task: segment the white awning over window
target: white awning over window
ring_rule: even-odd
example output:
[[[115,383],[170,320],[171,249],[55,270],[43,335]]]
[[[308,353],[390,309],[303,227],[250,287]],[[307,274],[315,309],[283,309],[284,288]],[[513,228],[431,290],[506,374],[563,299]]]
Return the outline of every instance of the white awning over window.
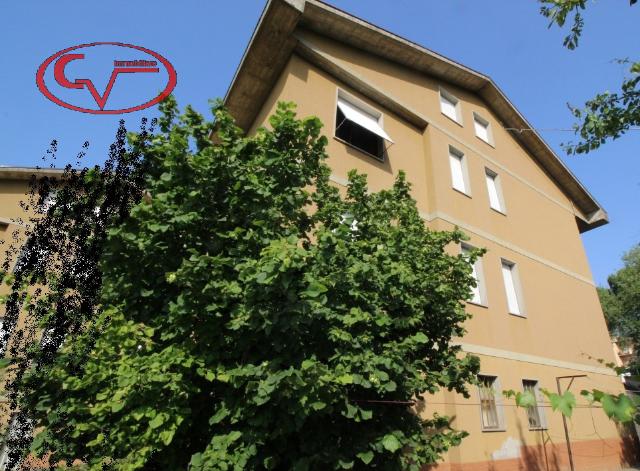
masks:
[[[338,106],[347,119],[361,126],[389,142],[392,143],[394,142],[380,125],[377,118],[347,101],[339,97],[338,100]]]

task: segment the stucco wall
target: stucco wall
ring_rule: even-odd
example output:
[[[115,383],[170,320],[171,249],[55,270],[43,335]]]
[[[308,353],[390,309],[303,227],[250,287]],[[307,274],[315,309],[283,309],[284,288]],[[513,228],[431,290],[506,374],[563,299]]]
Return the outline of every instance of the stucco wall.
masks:
[[[613,360],[611,346],[570,200],[532,157],[503,128],[483,102],[471,94],[305,31],[299,35],[332,57],[334,61],[422,115],[430,124],[420,130],[299,56],[292,56],[249,133],[266,124],[278,101],[295,101],[300,116],[316,115],[323,121],[329,142],[327,150],[335,184],[342,186],[349,170],[354,168],[367,174],[372,191],[390,187],[399,169],[405,170],[413,188],[413,195],[427,225],[435,229],[449,230],[458,225],[470,236],[470,244],[489,250],[482,260],[487,293],[487,307],[467,305],[473,317],[467,324],[468,333],[461,341],[466,347],[492,349],[492,355],[481,355],[483,372],[498,376],[503,389],[522,390],[522,379],[536,379],[542,387],[555,391],[557,376],[587,374],[589,378],[576,380],[570,388],[578,395],[580,390],[595,387],[612,392],[622,392],[621,381],[594,359]],[[455,417],[454,425],[471,433],[462,446],[451,450],[442,469],[567,469],[568,464],[561,415],[547,407],[548,431],[529,431],[525,410],[517,409],[505,398],[506,430],[498,432],[481,432],[477,390],[473,387],[469,400],[450,392],[427,397],[421,413],[429,415],[435,411]],[[568,425],[579,469],[618,469],[634,451],[623,441],[621,433],[599,408],[588,408],[583,402]],[[345,90],[383,113],[384,128],[394,141],[383,164],[334,138],[337,89]],[[501,268],[501,257],[518,264],[526,318],[508,314]],[[448,152],[449,144],[466,153],[471,189],[471,198],[452,189]],[[485,166],[499,174],[506,205],[506,215],[490,209],[485,179]],[[462,126],[440,113],[438,92],[440,85],[460,99],[463,113]],[[473,110],[491,122],[494,139],[494,147],[474,136]]]

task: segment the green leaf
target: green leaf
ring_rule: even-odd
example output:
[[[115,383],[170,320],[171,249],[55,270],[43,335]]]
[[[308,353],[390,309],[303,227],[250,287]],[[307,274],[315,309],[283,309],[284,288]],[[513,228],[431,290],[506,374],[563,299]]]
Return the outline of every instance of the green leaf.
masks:
[[[159,435],[159,437],[161,441],[164,445],[169,445],[172,441],[173,438],[175,434],[175,430],[163,430]]]
[[[209,420],[209,424],[212,425],[220,423],[223,420],[230,415],[230,411],[224,406],[221,406],[218,410]]]
[[[395,436],[391,434],[386,434],[382,440],[382,444],[385,449],[393,453],[394,452],[401,448],[401,444]]]
[[[162,413],[159,414],[158,414],[149,422],[149,426],[151,429],[155,429],[161,426],[166,420],[166,414]]]
[[[548,393],[548,397],[550,401],[552,408],[554,411],[558,410],[564,415],[569,418],[572,416],[573,411],[576,404],[576,399],[574,395],[570,391],[566,391],[563,395],[559,395],[555,393]]]
[[[429,340],[427,336],[423,333],[421,332],[419,332],[413,336],[414,341],[418,343],[427,343]]]
[[[618,395],[603,394],[601,401],[602,407],[608,417],[617,422],[627,423],[633,421],[636,412],[636,408],[629,397],[624,392]]]
[[[321,283],[316,281],[312,281],[307,288],[303,293],[308,297],[314,298],[319,296],[324,293],[329,289]]]
[[[87,444],[88,447],[93,447],[102,443],[103,442],[104,442],[105,437],[103,433],[99,433],[94,440],[89,441]]]
[[[368,451],[366,452],[362,452],[357,454],[356,456],[366,465],[367,465],[372,461],[374,457],[374,453],[372,451]]]
[[[340,384],[346,385],[347,384],[353,384],[354,380],[353,376],[349,374],[344,374],[336,378],[336,381]]]
[[[516,404],[520,407],[528,408],[536,406],[537,402],[534,394],[530,391],[526,391],[522,392],[518,392],[516,395]]]

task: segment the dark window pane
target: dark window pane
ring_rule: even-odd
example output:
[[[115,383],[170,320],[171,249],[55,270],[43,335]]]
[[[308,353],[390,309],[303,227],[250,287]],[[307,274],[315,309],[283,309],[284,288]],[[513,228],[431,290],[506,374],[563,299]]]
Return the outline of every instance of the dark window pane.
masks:
[[[347,119],[338,107],[336,118],[336,137],[340,138],[355,147],[381,160],[383,159],[383,139],[379,136],[365,128]]]

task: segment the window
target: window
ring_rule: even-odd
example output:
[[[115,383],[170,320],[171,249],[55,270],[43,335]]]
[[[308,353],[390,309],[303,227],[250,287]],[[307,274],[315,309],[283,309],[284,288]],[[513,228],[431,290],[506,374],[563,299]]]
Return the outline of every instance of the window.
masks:
[[[0,317],[0,357],[3,357],[6,351],[7,345],[4,338],[5,333],[4,324],[4,317]],[[0,466],[0,470],[2,469]]]
[[[33,237],[29,237],[20,249],[13,268],[13,273],[19,273],[24,271],[27,269],[32,270],[41,269],[48,262],[48,251],[38,243],[38,239],[34,239]]]
[[[472,288],[472,295],[469,301],[476,304],[483,305],[487,305],[486,296],[486,292],[484,280],[484,275],[481,261],[479,258],[472,266],[472,275],[476,281],[476,286]],[[467,244],[462,244],[461,249],[463,255],[468,256],[469,252],[474,248]]]
[[[527,408],[527,414],[530,429],[542,429],[546,428],[546,422],[543,408],[537,404],[540,396],[539,392],[538,381],[532,380],[523,380],[522,382],[524,391],[532,394],[536,401],[535,405]]]
[[[340,224],[348,224],[352,233],[358,231],[358,222],[355,218],[353,214],[349,212],[344,212],[341,216]]]
[[[524,316],[518,276],[516,265],[512,262],[502,259],[502,270],[509,313],[520,316]]]
[[[468,174],[466,166],[466,159],[463,153],[450,146],[449,151],[450,164],[451,170],[452,184],[453,188],[468,195],[470,192],[468,181]]]
[[[485,169],[487,189],[489,197],[490,207],[498,212],[505,213],[505,207],[503,199],[501,186],[500,181],[498,175],[494,172],[487,168]]]
[[[9,439],[16,435],[16,422],[15,417],[10,421],[2,441],[3,441],[2,445],[0,448],[0,470],[4,471],[7,467],[9,459],[9,444],[7,443]]]
[[[481,415],[481,419],[482,429],[486,431],[499,430],[504,429],[504,421],[502,411],[502,406],[500,398],[500,388],[498,378],[494,376],[478,375],[479,385],[479,392]]]
[[[28,242],[25,243],[21,248],[16,259],[13,269],[14,274],[15,273],[23,271],[27,267],[28,260],[30,253],[30,249],[26,247],[28,246]]]
[[[56,190],[52,190],[47,193],[47,194],[43,199],[41,207],[41,211],[44,213],[47,213],[49,209],[55,205],[56,204],[57,196],[57,192]]]
[[[2,443],[0,447],[0,471],[6,470],[8,465],[10,449],[9,440],[15,443],[22,440],[25,434],[30,435],[33,430],[33,421],[30,419],[23,416],[21,421],[15,414],[8,424],[4,432],[4,436],[0,439]]]
[[[493,138],[489,122],[485,119],[478,115],[479,114],[474,113],[474,127],[476,136],[478,137],[487,143],[493,146]]]
[[[446,116],[460,124],[462,123],[462,119],[459,100],[454,96],[442,89],[440,89],[440,102],[441,112]]]
[[[340,139],[358,149],[382,161],[385,148],[384,141],[393,142],[381,125],[382,117],[381,113],[358,101],[351,97],[348,98],[339,90],[336,114],[336,123],[335,136]]]

